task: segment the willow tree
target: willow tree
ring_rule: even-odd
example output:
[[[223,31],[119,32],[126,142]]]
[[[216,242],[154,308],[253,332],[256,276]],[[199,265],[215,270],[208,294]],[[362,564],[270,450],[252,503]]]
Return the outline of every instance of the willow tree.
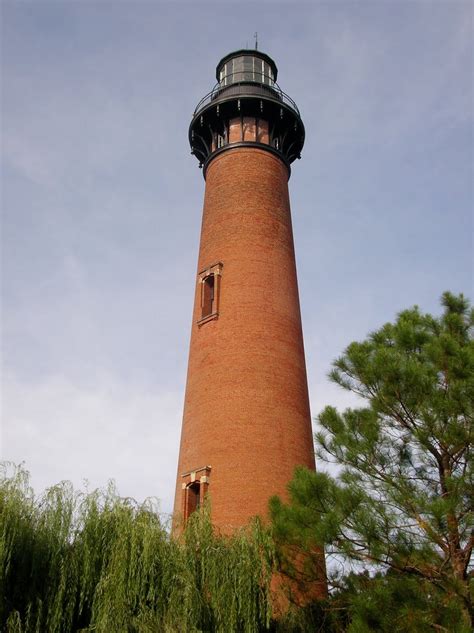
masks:
[[[385,572],[385,580],[376,585],[381,588],[391,582],[410,584],[415,579],[426,596],[424,620],[427,626],[435,625],[440,630],[468,631],[474,626],[472,595],[473,583],[472,556],[474,527],[473,508],[474,368],[473,313],[466,298],[446,292],[442,297],[443,313],[440,317],[423,314],[417,307],[401,312],[394,323],[388,323],[361,342],[352,342],[334,363],[330,378],[344,389],[359,396],[362,406],[340,412],[332,407],[326,407],[318,417],[320,429],[316,436],[319,458],[340,466],[338,478],[299,469],[290,486],[292,503],[286,505],[276,498],[271,501],[276,537],[308,547],[324,543],[329,554],[336,554],[338,559],[367,570]],[[404,618],[392,619],[391,630],[407,630],[410,614]],[[428,603],[433,606],[432,622],[427,615]]]
[[[171,538],[155,504],[151,501],[140,504],[129,498],[121,498],[112,485],[106,490],[89,493],[75,492],[70,484],[65,483],[52,487],[42,496],[35,496],[29,484],[28,474],[21,469],[14,471],[0,467],[0,630],[9,633],[88,633],[151,633],[157,631],[168,633],[209,631],[257,633],[271,626],[270,584],[273,566],[273,548],[267,532],[258,522],[228,537],[220,536],[213,531],[207,507],[192,515],[181,541]]]

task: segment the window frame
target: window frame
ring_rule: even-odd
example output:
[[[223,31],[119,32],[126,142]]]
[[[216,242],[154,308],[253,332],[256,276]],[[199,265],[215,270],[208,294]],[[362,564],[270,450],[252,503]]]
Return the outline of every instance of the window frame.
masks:
[[[198,273],[198,281],[199,289],[198,294],[199,298],[198,313],[200,315],[196,322],[200,326],[207,322],[218,318],[219,311],[221,284],[222,270],[223,266],[222,262],[218,262],[207,267]],[[212,276],[213,278],[213,296],[211,302],[211,311],[205,314],[203,312],[206,299],[206,284],[208,284],[208,279]]]
[[[185,525],[189,518],[194,512],[198,512],[203,507],[209,486],[211,470],[211,466],[206,465],[187,472],[181,475],[182,480],[182,497],[181,506],[182,518]],[[194,494],[193,505],[191,509],[191,499],[190,494]]]

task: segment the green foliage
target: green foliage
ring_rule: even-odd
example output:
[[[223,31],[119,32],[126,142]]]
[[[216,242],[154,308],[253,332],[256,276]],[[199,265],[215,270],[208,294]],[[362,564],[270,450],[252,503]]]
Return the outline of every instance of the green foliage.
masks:
[[[470,627],[463,623],[463,614],[458,601],[450,598],[431,584],[416,578],[390,570],[387,574],[378,573],[371,577],[368,573],[350,574],[343,579],[341,586],[332,597],[330,608],[333,619],[331,632],[364,633],[375,631],[391,633],[428,633],[435,630],[450,633],[456,632],[470,633]]]
[[[20,468],[11,475],[5,464],[0,482],[0,584],[2,599],[0,607],[0,628],[8,633],[79,632],[126,633],[215,631],[225,633],[234,631],[251,632],[269,629],[271,616],[270,583],[273,565],[273,549],[268,534],[258,522],[231,537],[218,536],[213,531],[207,509],[193,515],[182,538],[171,538],[153,503],[148,501],[141,505],[130,499],[120,498],[112,485],[105,492],[75,493],[69,483],[64,483],[50,489],[38,500],[29,486],[28,474]]]
[[[196,632],[355,633],[417,633],[432,632],[467,633],[472,630],[473,468],[474,369],[473,314],[465,297],[444,293],[444,313],[439,319],[412,309],[401,313],[394,324],[387,324],[360,343],[352,343],[335,363],[330,378],[365,401],[366,405],[341,412],[329,406],[319,415],[318,457],[339,465],[338,478],[298,468],[289,487],[291,503],[271,500],[272,534],[257,522],[231,536],[219,536],[212,528],[208,506],[192,515],[180,539],[171,537],[152,500],[141,504],[119,497],[112,484],[106,491],[75,492],[69,483],[58,484],[37,499],[24,469],[4,465],[0,475],[0,629],[9,633],[191,633]],[[303,584],[322,579],[322,545],[343,571],[332,565],[330,597],[301,607],[294,605],[277,620],[272,620],[270,583],[276,569]]]
[[[279,541],[293,543],[309,550],[324,543],[329,555],[333,554],[340,563],[353,563],[359,568],[392,572],[369,583],[370,597],[361,584],[352,592],[354,612],[347,631],[389,630],[412,631],[434,630],[468,631],[473,624],[472,596],[473,586],[472,555],[474,524],[472,500],[474,496],[473,442],[474,436],[474,342],[472,336],[474,314],[464,296],[445,293],[442,298],[444,313],[438,318],[422,313],[416,307],[399,314],[395,323],[388,323],[361,342],[351,343],[340,358],[335,361],[330,377],[343,388],[358,395],[366,405],[341,412],[329,406],[319,416],[320,431],[316,436],[319,458],[340,466],[339,477],[299,469],[289,487],[292,504],[286,505],[276,498],[271,503],[275,535]],[[410,624],[402,613],[411,599],[421,606],[427,623]],[[399,606],[384,625],[384,603]],[[378,623],[369,625],[371,604]],[[389,621],[398,622],[403,622],[397,630]],[[447,614],[453,622],[446,629]],[[402,590],[407,592],[408,598],[400,598]]]

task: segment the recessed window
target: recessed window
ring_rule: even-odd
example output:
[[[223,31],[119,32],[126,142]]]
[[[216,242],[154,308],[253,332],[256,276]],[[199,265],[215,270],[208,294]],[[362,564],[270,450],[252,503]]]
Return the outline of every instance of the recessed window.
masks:
[[[182,500],[181,505],[182,517],[185,524],[190,516],[192,514],[200,509],[208,493],[211,468],[210,466],[204,466],[182,474]]]
[[[220,262],[210,266],[206,269],[200,272],[198,281],[199,287],[199,298],[200,298],[198,326],[210,320],[217,318],[219,311],[219,301],[221,288],[222,264]]]
[[[215,298],[215,278],[213,273],[203,279],[202,300],[202,313],[201,318],[205,318],[213,313],[214,302]]]
[[[200,495],[200,484],[197,482],[190,484],[187,488],[187,500],[186,517],[188,518],[191,514],[199,509],[201,504]]]

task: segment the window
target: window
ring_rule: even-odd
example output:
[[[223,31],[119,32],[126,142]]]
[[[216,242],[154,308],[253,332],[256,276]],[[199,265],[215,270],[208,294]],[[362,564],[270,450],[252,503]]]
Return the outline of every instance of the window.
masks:
[[[223,264],[220,262],[212,265],[200,272],[198,281],[199,287],[199,317],[197,322],[199,326],[208,321],[218,317],[219,309],[219,299],[221,283],[222,268]]]
[[[213,307],[215,296],[215,283],[214,274],[211,274],[203,279],[202,300],[202,313],[201,318],[205,318],[213,313]]]
[[[221,87],[240,82],[256,82],[272,86],[274,85],[274,80],[273,71],[271,65],[256,55],[246,54],[246,55],[234,57],[224,64],[220,70],[219,75],[219,81]]]
[[[243,81],[254,81],[254,58],[249,56],[243,56]]]
[[[208,492],[211,470],[211,466],[204,466],[182,474],[182,497],[181,508],[183,521],[186,522],[191,514],[199,510],[203,503]]]
[[[262,60],[262,83],[268,84],[269,85],[273,85],[273,73],[270,65]]]
[[[199,510],[200,506],[200,483],[196,482],[187,486],[187,507],[186,516],[188,517],[195,511]]]
[[[232,68],[233,73],[230,79],[230,83],[234,83],[239,82],[244,80],[244,57],[237,57],[232,60],[233,62],[233,70]]]

